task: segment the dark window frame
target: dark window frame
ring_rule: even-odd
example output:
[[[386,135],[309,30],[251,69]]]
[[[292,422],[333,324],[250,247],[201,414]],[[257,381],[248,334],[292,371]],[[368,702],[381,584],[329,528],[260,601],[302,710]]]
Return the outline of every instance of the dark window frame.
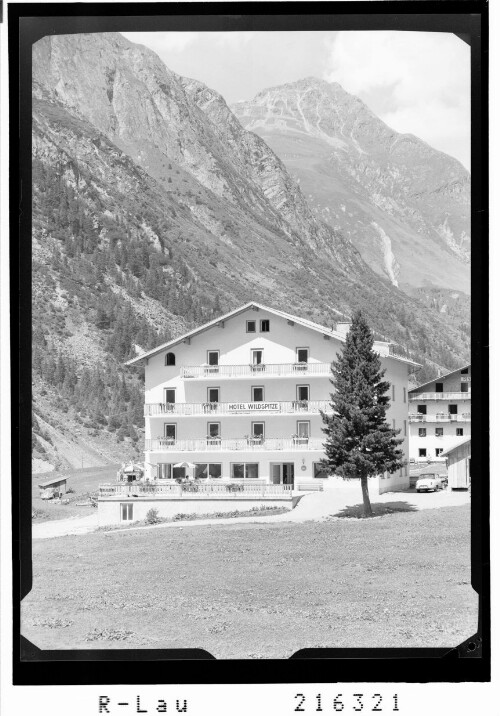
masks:
[[[270,332],[270,319],[261,319],[260,322],[260,332],[262,333],[266,333]],[[267,324],[267,328],[263,327]]]

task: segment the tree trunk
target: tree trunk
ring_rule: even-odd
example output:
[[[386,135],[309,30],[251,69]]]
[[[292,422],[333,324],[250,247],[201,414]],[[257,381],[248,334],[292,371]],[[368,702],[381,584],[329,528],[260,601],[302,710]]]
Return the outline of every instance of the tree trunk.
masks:
[[[369,496],[368,487],[368,480],[367,476],[361,476],[361,484],[363,500],[364,510],[364,516],[367,517],[373,516],[373,512]]]

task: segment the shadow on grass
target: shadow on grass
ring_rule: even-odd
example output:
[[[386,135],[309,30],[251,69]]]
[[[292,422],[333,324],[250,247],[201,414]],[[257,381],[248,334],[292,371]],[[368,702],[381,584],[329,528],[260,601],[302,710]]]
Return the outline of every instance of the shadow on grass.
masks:
[[[407,502],[399,501],[393,501],[395,502],[377,503],[372,503],[373,514],[369,517],[377,517],[400,512],[414,512],[418,509],[413,505]],[[342,518],[365,519],[363,502],[355,505],[347,506],[335,514],[329,517]]]

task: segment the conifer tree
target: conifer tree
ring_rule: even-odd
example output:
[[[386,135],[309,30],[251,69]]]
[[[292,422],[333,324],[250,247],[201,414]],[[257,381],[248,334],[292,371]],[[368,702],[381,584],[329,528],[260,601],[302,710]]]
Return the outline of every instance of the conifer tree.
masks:
[[[385,371],[381,369],[380,359],[373,349],[373,336],[362,312],[357,311],[339,355],[332,363],[330,381],[335,390],[330,396],[333,414],[328,415],[322,412],[323,430],[326,436],[325,447],[326,458],[322,462],[325,468],[347,479],[359,479],[361,483],[365,518],[373,514],[368,491],[368,478],[386,471],[393,472],[404,465],[402,452],[397,446],[404,441],[395,437],[401,431],[392,429],[386,421],[389,398],[387,394],[390,384],[382,379]]]

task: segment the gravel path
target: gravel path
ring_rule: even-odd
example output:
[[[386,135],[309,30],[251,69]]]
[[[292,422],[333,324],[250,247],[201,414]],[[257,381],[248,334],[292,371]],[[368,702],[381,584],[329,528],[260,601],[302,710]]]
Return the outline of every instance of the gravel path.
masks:
[[[359,485],[351,486],[347,485],[328,490],[301,495],[298,503],[293,511],[279,515],[257,517],[251,516],[243,517],[172,522],[158,525],[131,528],[126,531],[135,530],[193,527],[220,524],[275,523],[318,521],[330,518],[348,507],[360,504],[362,500]],[[410,509],[433,509],[450,506],[457,506],[470,503],[470,496],[468,492],[455,492],[445,490],[434,493],[416,493],[413,489],[402,492],[385,493],[382,495],[372,496],[372,505],[385,504],[396,509],[403,507]],[[85,517],[50,521],[34,524],[32,534],[33,539],[43,539],[69,535],[79,535],[94,531],[98,527],[97,512]]]

